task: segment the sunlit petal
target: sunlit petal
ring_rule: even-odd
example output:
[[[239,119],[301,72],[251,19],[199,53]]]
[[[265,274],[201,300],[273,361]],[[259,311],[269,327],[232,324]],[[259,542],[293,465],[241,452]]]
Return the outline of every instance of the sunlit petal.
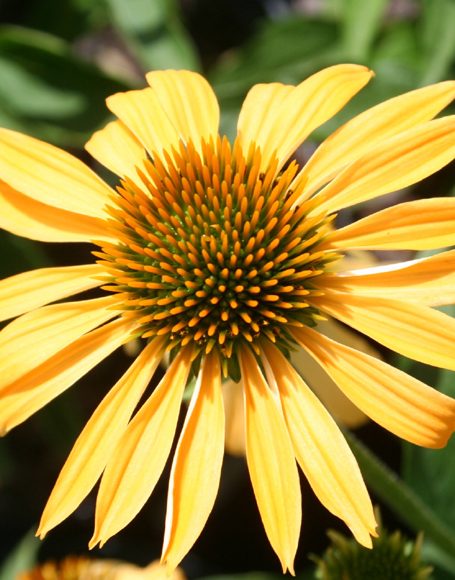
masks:
[[[94,133],[88,142],[86,143],[85,148],[96,160],[121,178],[129,177],[133,182],[138,179],[137,168],[142,166],[143,162],[146,158],[146,154],[144,148],[124,124],[119,121],[114,121],[109,123],[102,129]]]
[[[94,412],[76,441],[62,469],[44,510],[38,532],[41,537],[71,514],[91,490],[100,476],[119,439],[123,433],[134,410],[151,379],[161,359],[162,340],[157,339],[148,344],[127,371],[109,392]],[[124,325],[116,323],[120,331],[119,338],[125,335]]]
[[[276,83],[255,85],[249,92],[242,106],[238,122],[238,140],[248,150],[250,143],[254,142],[261,148],[263,168],[267,168],[273,156],[277,155],[280,167],[305,139],[313,131],[333,116],[360,90],[367,84],[373,73],[364,66],[343,64],[329,67],[311,76],[296,87]]]
[[[410,301],[429,306],[435,306],[455,303],[455,249],[426,258],[395,264],[364,269],[340,274],[321,277],[318,283],[329,288],[358,295],[387,298],[405,301]]]
[[[245,394],[246,434],[246,450],[248,467],[260,514],[270,543],[280,559],[284,573],[287,569],[293,575],[293,563],[298,543],[301,521],[301,499],[299,479],[292,446],[279,403],[266,382],[253,355],[247,348],[241,352],[240,358]]]
[[[160,154],[164,150],[169,151],[171,147],[178,147],[179,136],[171,121],[163,109],[157,96],[151,88],[135,90],[115,94],[107,98],[107,106],[126,126],[152,157],[156,154]]]
[[[215,501],[219,485],[224,448],[224,415],[220,365],[217,355],[209,355],[204,363],[187,415],[175,454],[170,478],[166,517],[166,526],[162,559],[167,565],[169,570],[174,570],[194,543],[204,527]]]
[[[129,523],[141,509],[151,494],[164,468],[173,441],[183,394],[191,364],[191,351],[183,349],[177,356],[154,392],[133,418],[120,439],[113,454],[110,458],[102,478],[98,495],[95,520],[95,531],[89,547],[95,546],[98,542],[102,545],[112,536]]]
[[[9,277],[0,281],[0,321],[15,317],[39,307],[55,301],[101,285],[101,281],[95,278],[104,271],[96,264],[88,265],[37,269]]]
[[[229,454],[241,456],[245,456],[246,451],[245,442],[244,400],[243,385],[239,382],[234,382],[231,378],[224,382],[222,387],[223,391],[225,415],[225,423],[226,427],[225,438],[225,449]]]
[[[42,203],[17,191],[0,180],[0,227],[16,235],[39,241],[50,242],[87,242],[94,239],[99,240],[113,240],[107,231],[104,220],[68,211]]]
[[[367,547],[372,547],[370,534],[375,535],[376,524],[371,502],[356,461],[344,437],[329,413],[282,354],[271,343],[263,343],[264,352],[274,374],[280,394],[285,419],[292,441],[297,460],[316,494],[324,506],[346,523],[359,543]]]
[[[298,341],[326,370],[347,396],[376,422],[397,435],[413,443],[426,447],[439,448],[444,446],[455,428],[455,400],[429,387],[423,383],[401,371],[377,359],[331,340],[308,328],[292,330]]]
[[[395,205],[375,213],[337,230],[330,234],[327,240],[327,246],[334,248],[396,249],[425,250],[448,247],[455,244],[455,198],[446,197],[416,200]]]
[[[305,182],[305,196],[312,194],[340,172],[347,165],[366,153],[379,142],[409,129],[414,126],[432,119],[455,98],[455,81],[447,81],[418,89],[393,98],[377,105],[356,116],[337,130],[323,142],[303,168],[298,179]]]
[[[112,191],[102,180],[77,158],[58,148],[34,138],[6,129],[0,128],[0,178],[13,188],[30,197],[50,206],[92,217],[106,217],[105,206],[109,201]]]
[[[0,376],[0,392],[6,395],[9,391],[9,385],[36,367],[87,332],[115,317],[118,313],[113,307],[117,300],[114,296],[46,306],[25,314],[9,323],[0,333],[0,356],[2,360],[2,372]]]
[[[455,154],[455,115],[423,123],[396,136],[381,142],[365,154],[359,157],[345,169],[316,196],[320,201],[317,206],[317,211],[327,211],[332,212],[409,186],[434,173],[452,161]]]
[[[357,296],[346,293],[327,293],[323,299],[315,299],[315,303],[319,305],[323,311],[363,333],[389,348],[403,355],[427,364],[449,369],[455,370],[454,346],[455,342],[455,319],[443,313],[422,305],[417,305],[410,302],[366,296]]]
[[[47,404],[77,381],[128,339],[130,335],[130,324],[121,320],[109,323],[81,337],[52,356],[31,371],[22,375],[15,381],[9,384],[6,393],[0,398],[0,434],[4,434],[23,421]]]
[[[162,107],[182,141],[186,143],[190,140],[195,144],[196,149],[199,149],[200,143],[203,138],[208,143],[211,139],[215,140],[218,131],[219,119],[219,106],[215,95],[209,84],[202,76],[195,72],[166,70],[149,72],[146,76],[147,80],[157,97]]]

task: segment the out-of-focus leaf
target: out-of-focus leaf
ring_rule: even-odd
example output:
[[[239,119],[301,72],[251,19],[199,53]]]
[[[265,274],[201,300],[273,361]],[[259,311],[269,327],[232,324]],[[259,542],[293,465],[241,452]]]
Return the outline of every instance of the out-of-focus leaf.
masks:
[[[0,267],[0,278],[16,274],[28,269],[52,266],[51,261],[38,243],[27,239],[18,237],[4,231],[0,231],[0,254],[1,258]]]
[[[372,43],[382,23],[384,12],[390,0],[349,0],[345,0],[342,14],[343,22],[343,44],[346,56],[355,61],[366,62],[369,55]]]
[[[82,145],[92,132],[107,120],[109,113],[104,104],[104,99],[110,94],[128,88],[123,82],[108,76],[95,67],[75,57],[71,52],[70,46],[60,39],[44,33],[12,26],[2,26],[0,30],[0,99],[1,122],[4,126],[23,131],[62,146],[76,147]]]
[[[422,17],[420,21],[421,26],[420,33],[422,44],[424,63],[422,74],[421,84],[425,85],[450,77],[450,67],[455,61],[455,4],[454,0],[424,0]]]
[[[36,560],[36,556],[41,542],[35,537],[32,531],[29,531],[3,563],[0,568],[0,580],[13,580],[21,573],[28,570],[34,566]]]
[[[195,70],[199,69],[199,62],[192,42],[180,21],[177,0],[107,0],[113,20],[132,51],[144,69],[184,68]]]

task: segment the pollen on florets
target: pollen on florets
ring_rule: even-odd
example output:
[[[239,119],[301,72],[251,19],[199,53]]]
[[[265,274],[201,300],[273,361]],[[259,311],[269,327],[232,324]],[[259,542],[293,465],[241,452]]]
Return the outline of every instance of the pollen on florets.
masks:
[[[337,258],[336,254],[318,251],[318,247],[330,224],[327,216],[307,216],[313,208],[311,200],[296,206],[296,197],[290,188],[298,168],[295,162],[277,173],[277,161],[272,162],[266,172],[260,172],[261,152],[253,146],[245,153],[236,142],[232,148],[227,138],[218,138],[216,143],[202,143],[198,151],[193,143],[181,144],[179,150],[146,161],[141,175],[141,187],[128,179],[122,182],[110,211],[109,229],[117,244],[102,243],[102,252],[94,252],[109,274],[109,283],[104,289],[124,293],[124,314],[135,316],[141,337],[166,336],[169,351],[190,344],[201,354],[217,349],[221,357],[225,374],[235,375],[236,352],[240,343],[247,343],[258,353],[261,339],[271,340],[285,351],[293,340],[286,326],[313,325],[317,311],[308,300],[317,293],[311,281],[325,271],[327,264]]]

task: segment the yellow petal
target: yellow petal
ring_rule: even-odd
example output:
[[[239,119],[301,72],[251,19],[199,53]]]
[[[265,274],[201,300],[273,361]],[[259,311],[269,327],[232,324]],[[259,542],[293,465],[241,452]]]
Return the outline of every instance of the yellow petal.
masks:
[[[432,119],[455,98],[455,81],[447,81],[412,91],[388,100],[373,107],[358,115],[338,129],[321,144],[302,170],[298,179],[305,182],[305,196],[311,195],[336,175],[347,165],[366,153],[379,142],[409,129],[414,126]]]
[[[174,437],[183,393],[191,365],[191,350],[180,351],[151,396],[132,419],[119,441],[108,463],[100,484],[96,510],[94,535],[89,545],[93,547],[99,542],[103,545],[108,539],[124,527],[136,516],[151,494],[164,468]]]
[[[455,116],[449,116],[424,123],[401,133],[395,137],[382,141],[343,170],[336,178],[317,194],[316,198],[321,201],[316,206],[318,212],[332,212],[409,186],[434,173],[449,163],[455,157]]]
[[[55,301],[101,285],[103,283],[96,279],[103,271],[99,265],[95,264],[74,266],[55,268],[45,268],[34,270],[9,277],[0,281],[0,321],[15,317],[39,307]]]
[[[223,391],[225,415],[225,423],[226,427],[225,438],[225,449],[227,453],[236,456],[245,456],[246,450],[245,444],[244,403],[244,398],[243,387],[241,383],[237,383],[230,379],[224,382],[222,387]]]
[[[311,76],[296,87],[276,83],[255,85],[248,93],[241,109],[238,124],[238,139],[247,152],[251,143],[256,143],[262,150],[262,169],[266,169],[275,155],[278,159],[280,168],[308,135],[338,112],[353,96],[367,84],[373,73],[363,66],[345,64],[329,67]]]
[[[110,236],[106,234],[106,225],[104,220],[67,211],[44,204],[15,190],[5,183],[0,181],[0,227],[16,235],[45,242],[87,242],[93,239],[112,241]]]
[[[147,80],[157,97],[164,111],[174,127],[180,138],[184,142],[192,141],[199,151],[201,139],[206,141],[215,140],[218,132],[219,118],[219,107],[215,94],[207,81],[198,73],[187,71],[165,70],[167,71],[154,71],[147,74]]]
[[[358,428],[367,421],[368,417],[355,406],[341,391],[320,365],[303,349],[298,349],[291,353],[291,362],[335,419],[350,428]],[[318,324],[318,330],[327,336],[347,345],[377,357],[378,353],[366,339],[361,335],[331,319]]]
[[[328,314],[372,338],[387,347],[403,355],[430,365],[455,370],[454,346],[455,342],[455,320],[449,316],[425,306],[401,301],[374,297],[358,296],[346,293],[328,293],[322,298],[314,298],[314,304]]]
[[[219,486],[224,448],[224,415],[220,365],[217,355],[208,355],[205,361],[194,392],[175,454],[170,477],[166,517],[166,525],[162,559],[170,571],[174,570],[192,546],[202,531],[213,507]]]
[[[389,298],[405,301],[410,301],[429,306],[437,306],[455,303],[455,249],[430,257],[406,262],[343,273],[335,276],[325,276],[318,279],[318,283],[322,286],[356,295]]]
[[[344,248],[393,249],[425,250],[447,247],[455,244],[455,198],[446,198],[442,197],[405,202],[385,209],[359,220],[330,234],[327,241],[327,246],[333,248]]]
[[[87,332],[104,323],[119,313],[111,308],[118,301],[113,295],[101,298],[46,306],[25,314],[9,323],[0,333],[0,357],[2,361],[2,372],[0,376],[0,391],[5,394],[9,391],[9,385],[36,367]]]
[[[156,154],[161,154],[163,150],[168,150],[172,147],[177,148],[179,139],[178,134],[162,107],[154,91],[150,88],[135,90],[115,94],[107,98],[106,102],[108,107],[126,126],[152,157]]]
[[[101,179],[79,160],[63,150],[34,138],[6,129],[0,129],[0,178],[13,188],[30,197],[50,206],[92,217],[106,217],[105,206],[109,201],[112,191]]]
[[[344,437],[329,413],[282,354],[270,343],[264,343],[263,347],[267,360],[270,365],[279,389],[285,419],[293,444],[297,460],[316,495],[326,508],[346,523],[359,543],[367,547],[372,547],[370,534],[375,535],[376,524],[371,502],[356,461]]]
[[[398,436],[418,445],[433,448],[443,447],[455,428],[455,400],[439,392],[401,371],[377,359],[338,343],[308,328],[292,330],[298,341],[325,369],[348,397],[375,421]]]
[[[143,147],[125,125],[119,121],[114,121],[109,123],[102,129],[94,133],[88,142],[86,143],[85,148],[96,160],[118,176],[123,178],[127,177],[133,181],[138,181],[137,167],[142,167],[143,162],[146,158],[146,153]]]
[[[23,375],[13,383],[9,385],[8,391],[0,400],[0,434],[4,434],[44,406],[72,385],[130,337],[130,324],[120,320],[105,325],[83,336],[64,348],[28,373]]]
[[[109,392],[94,412],[76,441],[61,471],[44,510],[38,532],[41,538],[73,512],[92,489],[106,465],[120,437],[123,433],[134,410],[151,379],[161,359],[162,340],[155,340],[147,345],[131,366]]]
[[[267,536],[272,547],[280,559],[284,573],[288,570],[294,575],[293,564],[301,526],[301,499],[299,478],[291,442],[284,420],[279,402],[272,393],[263,376],[254,357],[246,347],[240,354],[241,369],[245,392],[246,440],[247,463],[258,507]]]

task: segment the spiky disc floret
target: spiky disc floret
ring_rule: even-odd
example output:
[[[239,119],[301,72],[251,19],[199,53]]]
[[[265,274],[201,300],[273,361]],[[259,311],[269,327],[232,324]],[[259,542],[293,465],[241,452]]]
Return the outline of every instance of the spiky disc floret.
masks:
[[[224,361],[225,372],[235,356],[239,344],[246,341],[258,353],[260,339],[265,338],[286,349],[292,339],[286,331],[286,325],[313,325],[317,312],[307,300],[316,293],[311,280],[325,271],[327,263],[337,258],[336,254],[318,251],[318,246],[328,227],[329,217],[319,215],[308,217],[313,202],[308,201],[298,206],[290,186],[299,166],[294,162],[277,175],[277,162],[272,162],[266,173],[260,173],[261,153],[253,146],[245,155],[236,142],[232,148],[226,138],[218,138],[216,143],[202,143],[199,153],[192,143],[181,145],[179,150],[145,162],[145,171],[141,173],[141,187],[128,180],[123,181],[110,212],[112,219],[108,228],[119,241],[116,245],[102,244],[102,252],[95,252],[111,276],[107,289],[125,294],[125,312],[136,317],[142,337],[166,335],[169,349],[193,343],[196,352],[207,353],[216,348]]]

